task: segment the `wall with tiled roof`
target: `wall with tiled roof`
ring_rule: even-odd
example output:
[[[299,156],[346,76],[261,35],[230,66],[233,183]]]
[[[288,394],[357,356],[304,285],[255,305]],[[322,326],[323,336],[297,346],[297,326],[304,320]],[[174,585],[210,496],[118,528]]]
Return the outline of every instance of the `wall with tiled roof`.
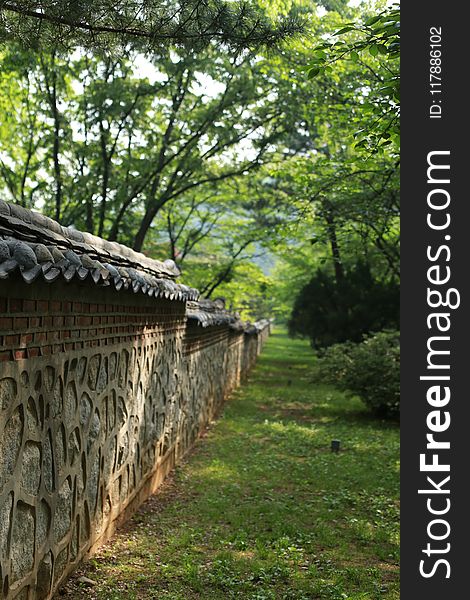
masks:
[[[125,247],[70,229],[33,212],[0,201],[0,592],[5,599],[40,600],[51,598],[71,571],[153,492],[174,464],[183,456],[226,397],[251,368],[269,331],[269,322],[250,325],[225,309],[223,302],[198,299],[198,291],[175,281],[179,273],[173,261],[154,261]]]

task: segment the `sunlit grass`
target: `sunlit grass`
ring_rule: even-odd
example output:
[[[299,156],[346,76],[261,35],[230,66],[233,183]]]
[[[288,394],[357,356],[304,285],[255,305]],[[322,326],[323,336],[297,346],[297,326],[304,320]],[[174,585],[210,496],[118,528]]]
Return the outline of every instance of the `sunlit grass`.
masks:
[[[311,383],[311,370],[314,358],[306,341],[290,340],[280,332],[272,336],[247,384],[232,395],[222,415],[161,490],[132,520],[120,534],[86,565],[85,574],[99,583],[95,588],[82,590],[72,581],[68,586],[68,598],[96,598],[100,600],[149,599],[223,599],[398,600],[398,451],[399,435],[397,426],[371,418],[357,399],[352,400],[330,387]],[[340,439],[342,449],[338,455],[330,451],[331,439]]]

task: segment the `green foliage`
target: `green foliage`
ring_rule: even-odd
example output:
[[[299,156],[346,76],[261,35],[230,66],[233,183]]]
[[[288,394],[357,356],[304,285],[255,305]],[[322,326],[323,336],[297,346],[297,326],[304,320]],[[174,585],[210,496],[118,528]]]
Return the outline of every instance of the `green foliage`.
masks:
[[[257,3],[244,1],[230,2],[222,0],[187,0],[183,2],[151,0],[140,2],[125,0],[118,2],[111,0],[11,0],[0,2],[0,42],[19,40],[28,48],[53,46],[67,51],[78,45],[88,49],[117,53],[130,47],[146,52],[160,49],[171,43],[189,49],[202,48],[215,42],[238,49],[256,46],[272,46],[303,30],[302,22],[294,16],[286,17],[275,22],[268,18]]]
[[[379,416],[395,418],[399,415],[400,405],[400,340],[398,331],[383,331],[370,336],[366,336],[363,342],[357,344],[348,342],[331,346],[323,353],[317,364],[318,376],[321,381],[331,384],[342,390],[358,395],[373,412]]]
[[[182,37],[199,26],[196,19],[205,19],[224,3],[233,11],[217,24],[221,31],[242,10],[240,3],[204,2],[195,19],[179,29],[180,38],[161,45],[156,37],[149,46],[136,38],[120,47],[123,38],[110,32],[90,38],[62,24],[35,17],[21,19],[14,10],[2,12],[9,35],[0,54],[0,191],[4,199],[41,211],[61,222],[134,247],[158,259],[172,257],[182,269],[184,281],[212,297],[223,295],[231,305],[253,320],[264,310],[285,323],[298,294],[318,269],[350,271],[360,258],[368,264],[373,278],[381,282],[399,278],[399,166],[396,129],[390,129],[375,147],[374,137],[393,114],[392,102],[383,82],[399,64],[391,51],[387,55],[366,49],[368,35],[381,36],[391,49],[392,36],[381,1],[375,6],[351,8],[342,0],[324,0],[315,4],[304,0],[252,1],[242,27],[249,28],[262,6],[275,28],[285,22],[283,15],[301,12],[309,34],[302,39],[294,38],[278,52],[267,52],[253,40],[252,51],[240,50],[235,39],[241,30],[234,29],[231,43],[216,36],[212,42]],[[65,15],[70,19],[94,20],[93,24],[120,22],[125,28],[130,3],[102,3],[102,13],[90,2],[68,3],[70,11],[61,13],[62,2],[43,2],[47,17]],[[152,0],[134,25],[148,27],[167,12],[173,3],[158,3],[163,12],[157,14]],[[38,21],[42,21],[37,51],[22,46],[17,40]],[[175,3],[175,21],[166,21],[170,29],[199,2]],[[307,78],[315,48],[326,42],[328,47],[315,51],[316,78]],[[67,40],[73,45],[82,41],[87,50],[65,53]],[[24,12],[34,8],[37,2],[8,3]],[[262,19],[253,31],[255,37],[264,31]],[[352,43],[356,49],[335,60]],[[369,125],[377,121],[378,130],[372,134]],[[46,40],[57,37],[60,49]],[[383,97],[382,117],[376,112]],[[382,24],[388,30],[373,33]],[[100,52],[105,45],[112,52]]]
[[[399,288],[394,280],[384,282],[373,278],[369,266],[359,261],[354,267],[348,270],[338,279],[324,270],[319,269],[308,284],[304,287],[297,298],[288,324],[290,335],[298,335],[310,338],[312,346],[316,348],[326,347],[336,343],[348,341],[359,342],[364,333],[381,330],[388,327],[398,327],[399,319]]]
[[[355,148],[364,148],[373,153],[382,152],[388,145],[397,150],[399,145],[400,119],[400,80],[399,67],[400,45],[400,10],[397,4],[388,6],[377,14],[369,15],[363,14],[356,20],[344,24],[327,39],[315,47],[313,54],[314,58],[307,68],[307,76],[311,78],[332,73],[337,67],[336,62],[346,60],[364,65],[373,75],[377,85],[372,81],[362,81],[367,97],[361,117],[364,125],[354,133]]]
[[[33,176],[33,167],[45,153],[40,174],[41,188],[30,193],[39,195],[43,210],[67,225],[72,224],[113,240],[117,239],[140,250],[145,244],[154,220],[166,205],[177,200],[188,203],[193,201],[193,192],[201,188],[203,194],[216,194],[215,184],[234,179],[257,168],[274,153],[276,140],[286,131],[282,117],[284,106],[277,106],[271,95],[276,84],[262,68],[263,64],[253,55],[222,55],[212,47],[197,54],[168,50],[150,61],[131,53],[114,60],[78,54],[66,59],[44,53],[34,57],[28,71],[16,68],[16,60],[25,54],[17,48],[12,48],[4,57],[5,73],[17,78],[22,95],[29,101],[37,123],[32,129],[35,136],[42,127],[42,144],[33,144],[32,160],[24,165],[17,156],[17,147],[30,148],[29,128],[18,142],[18,146],[12,147],[7,135],[0,141],[5,157],[4,162],[13,171],[27,174],[22,180],[26,186]],[[146,69],[152,79],[140,76],[139,69]],[[11,118],[23,119],[16,111]]]

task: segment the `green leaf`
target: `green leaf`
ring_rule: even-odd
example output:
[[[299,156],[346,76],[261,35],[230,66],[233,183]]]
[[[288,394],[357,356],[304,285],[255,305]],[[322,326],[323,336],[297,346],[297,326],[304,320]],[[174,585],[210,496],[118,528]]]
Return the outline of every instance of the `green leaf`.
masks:
[[[351,51],[349,57],[350,55],[350,58],[353,62],[357,62],[359,59],[359,54],[355,51]]]
[[[389,96],[394,94],[395,88],[391,86],[386,86],[388,87],[383,87],[378,90],[381,95],[384,96]]]
[[[376,44],[372,44],[369,49],[370,54],[373,56],[377,56],[378,52],[379,52],[378,45]]]
[[[320,73],[321,69],[318,67],[314,67],[310,69],[308,73],[308,78],[311,79],[315,77]]]
[[[381,15],[377,15],[379,16],[375,16],[367,20],[365,23],[368,26],[370,26],[374,24],[380,20],[381,19]]]
[[[356,28],[353,26],[347,26],[337,31],[333,34],[334,36],[341,35],[350,31],[354,30]]]
[[[367,146],[367,140],[365,139],[363,139],[361,140],[355,144],[354,145],[355,148],[359,148]]]
[[[388,50],[386,46],[384,45],[378,45],[378,50],[380,54],[384,55],[388,54]]]

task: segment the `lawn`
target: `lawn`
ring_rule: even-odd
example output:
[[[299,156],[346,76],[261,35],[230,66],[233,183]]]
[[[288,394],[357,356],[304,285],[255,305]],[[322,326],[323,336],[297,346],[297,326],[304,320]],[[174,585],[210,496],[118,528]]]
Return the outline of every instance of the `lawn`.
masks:
[[[84,588],[74,576],[62,591],[68,599],[131,600],[135,599],[210,600],[240,599],[261,600],[399,600],[399,426],[370,417],[358,399],[351,399],[331,387],[312,383],[313,356],[307,341],[291,340],[281,331],[272,335],[247,383],[231,396],[218,420],[205,432],[185,461],[121,531],[85,565],[79,573],[97,581],[96,587]],[[341,440],[341,451],[337,454],[330,452],[332,439]]]

